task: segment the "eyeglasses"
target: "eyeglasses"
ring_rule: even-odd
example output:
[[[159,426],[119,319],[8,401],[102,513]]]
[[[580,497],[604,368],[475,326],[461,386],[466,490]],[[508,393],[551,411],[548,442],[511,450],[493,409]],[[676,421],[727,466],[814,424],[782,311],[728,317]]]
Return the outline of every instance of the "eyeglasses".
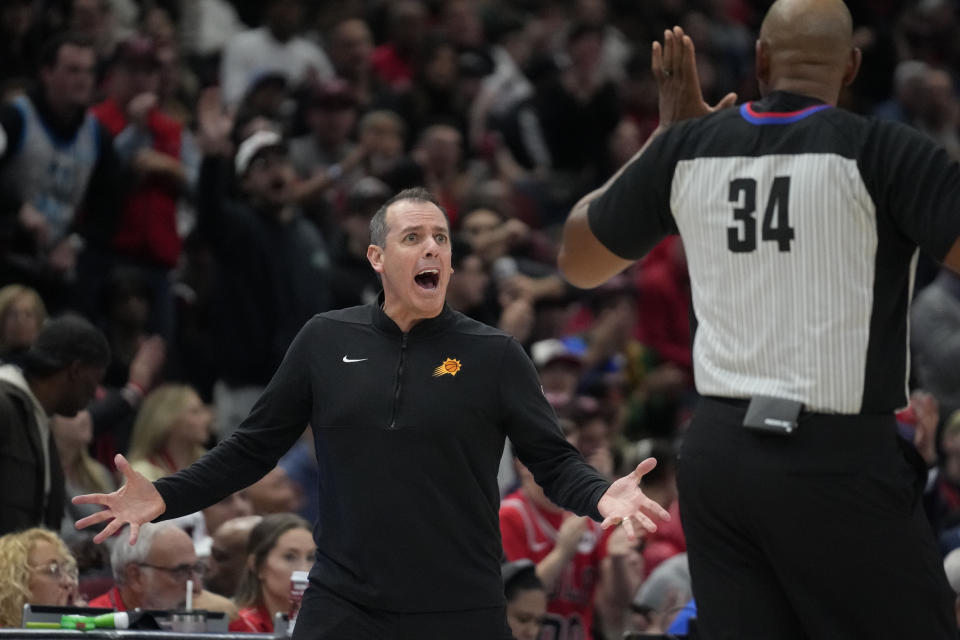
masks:
[[[183,564],[172,567],[165,567],[154,565],[147,563],[138,563],[139,566],[148,567],[157,570],[164,571],[170,574],[177,580],[186,580],[193,576],[197,576],[202,577],[206,572],[207,567],[204,563],[188,564]]]
[[[52,578],[56,580],[59,580],[65,577],[75,581],[78,579],[77,567],[72,563],[66,563],[55,560],[48,563],[40,565],[30,565],[30,569],[37,571],[41,574]]]

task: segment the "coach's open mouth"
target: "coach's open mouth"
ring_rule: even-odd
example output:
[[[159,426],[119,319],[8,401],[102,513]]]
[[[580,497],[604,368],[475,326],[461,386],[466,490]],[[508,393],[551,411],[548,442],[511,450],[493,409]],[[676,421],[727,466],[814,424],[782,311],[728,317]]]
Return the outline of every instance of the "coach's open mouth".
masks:
[[[415,275],[415,281],[419,287],[429,290],[436,289],[439,283],[439,278],[440,274],[438,269],[423,269]]]

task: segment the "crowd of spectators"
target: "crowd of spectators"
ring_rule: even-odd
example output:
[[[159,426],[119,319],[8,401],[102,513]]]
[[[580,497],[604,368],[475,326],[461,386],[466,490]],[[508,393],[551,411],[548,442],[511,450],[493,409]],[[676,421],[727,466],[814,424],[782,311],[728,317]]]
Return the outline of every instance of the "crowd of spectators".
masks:
[[[309,565],[318,488],[309,430],[275,470],[251,488],[172,524],[145,526],[137,544],[101,549],[71,524],[86,513],[69,496],[116,489],[115,453],[152,480],[184,468],[236,428],[267,383],[295,333],[316,312],[376,301],[380,283],[366,260],[370,216],[397,190],[423,184],[443,202],[454,236],[450,306],[514,336],[527,348],[567,437],[600,472],[618,478],[651,453],[662,463],[644,482],[643,490],[678,516],[673,461],[693,402],[692,316],[683,245],[670,237],[634,267],[594,291],[577,291],[556,273],[556,240],[567,210],[635,153],[658,123],[656,84],[649,70],[650,43],[668,27],[679,23],[696,43],[700,78],[710,103],[733,89],[743,101],[758,97],[753,72],[754,37],[767,4],[749,0],[356,0],[314,3],[292,0],[9,0],[0,7],[0,424],[0,600],[0,626],[17,626],[21,604],[97,603],[116,608],[178,608],[191,576],[204,607],[227,612],[237,630],[271,630],[273,614],[286,609],[290,572]],[[500,474],[508,615],[518,638],[536,638],[541,624],[560,630],[580,626],[587,638],[617,638],[625,631],[664,631],[691,597],[679,516],[637,545],[553,506],[507,449]],[[917,127],[960,160],[960,7],[944,0],[868,2],[849,1],[865,63],[859,78],[841,97],[841,107]],[[921,255],[912,320],[913,365],[911,406],[900,414],[901,435],[915,445],[931,469],[924,496],[945,556],[960,545],[960,281]]]

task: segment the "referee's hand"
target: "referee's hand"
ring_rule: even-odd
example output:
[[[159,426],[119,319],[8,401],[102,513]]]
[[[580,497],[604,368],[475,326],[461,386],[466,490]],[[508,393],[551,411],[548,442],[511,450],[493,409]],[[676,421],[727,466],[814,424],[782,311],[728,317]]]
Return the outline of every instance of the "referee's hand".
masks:
[[[653,518],[665,521],[670,519],[669,513],[661,506],[643,494],[639,487],[641,478],[656,466],[656,459],[651,457],[642,461],[633,472],[615,481],[603,495],[598,504],[598,509],[604,519],[601,525],[603,529],[622,524],[629,540],[634,543],[637,539],[640,528],[652,533],[658,529]]]
[[[704,101],[696,65],[695,48],[692,39],[684,33],[681,27],[676,26],[671,30],[665,30],[663,45],[655,41],[652,45],[651,68],[658,85],[660,126],[665,127],[683,120],[702,116],[735,104],[737,97],[736,93],[729,93],[722,100],[712,107]]]

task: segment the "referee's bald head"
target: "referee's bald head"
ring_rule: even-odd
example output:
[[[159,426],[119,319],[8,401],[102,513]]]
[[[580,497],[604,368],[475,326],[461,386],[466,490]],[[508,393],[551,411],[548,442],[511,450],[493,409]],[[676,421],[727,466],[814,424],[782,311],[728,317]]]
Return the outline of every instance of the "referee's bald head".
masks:
[[[853,81],[859,68],[860,52],[853,45],[853,20],[843,0],[777,0],[769,9],[762,24],[756,47],[757,59],[757,74],[762,93],[781,90],[814,95],[834,104],[841,88]]]

